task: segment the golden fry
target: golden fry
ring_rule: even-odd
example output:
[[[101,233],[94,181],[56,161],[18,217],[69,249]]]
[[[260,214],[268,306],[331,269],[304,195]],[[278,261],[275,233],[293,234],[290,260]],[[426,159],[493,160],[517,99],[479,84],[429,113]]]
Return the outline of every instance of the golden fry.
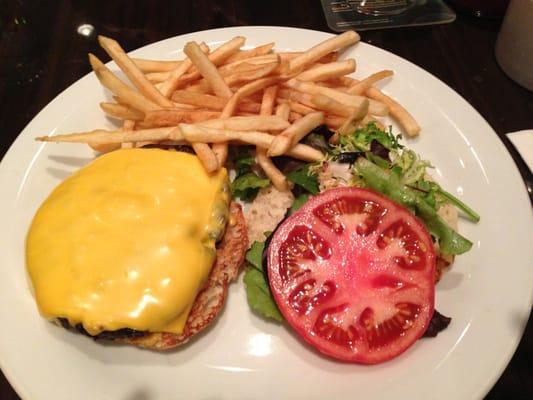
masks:
[[[144,96],[162,107],[172,107],[172,103],[156,89],[152,83],[147,79],[142,72],[128,56],[119,44],[119,43],[112,39],[100,35],[98,38],[99,43],[101,46],[115,62],[128,78]]]
[[[115,131],[99,130],[95,130],[88,132],[39,137],[35,140],[47,142],[74,142],[79,143],[106,144],[145,141],[152,141],[173,140],[180,141],[185,144],[184,139],[180,132],[172,134],[176,129],[176,127],[166,127],[164,128],[158,128],[139,130],[122,131],[122,130]]]
[[[295,145],[313,129],[320,125],[324,122],[324,114],[320,112],[314,112],[306,115],[302,118],[295,122],[288,128],[279,134],[274,140],[268,149],[267,155],[271,157],[275,156],[279,156],[287,152],[289,148]]]
[[[271,159],[267,155],[267,150],[263,148],[256,146],[256,158],[257,162],[264,172],[278,190],[283,191],[289,190],[290,187],[286,178],[283,174],[274,164]],[[260,113],[263,116],[268,116],[272,114],[274,107],[278,89],[278,86],[270,86],[264,90]],[[281,119],[285,121],[287,119]],[[289,125],[287,121],[287,127]]]
[[[380,102],[388,106],[391,115],[399,124],[404,132],[410,137],[414,137],[418,135],[421,129],[419,125],[412,115],[401,105],[396,101],[379,90],[371,86],[366,92],[366,95],[370,98]],[[379,115],[378,113],[373,115]]]
[[[225,60],[227,64],[263,55],[270,53],[275,44],[273,42],[246,50],[240,51],[231,56]]]
[[[331,52],[357,43],[360,39],[359,35],[354,31],[346,31],[346,32],[326,40],[314,46],[302,54],[289,61],[289,70],[293,72],[301,71],[302,70],[309,65],[317,61]]]
[[[383,70],[373,74],[348,88],[347,93],[351,94],[362,95],[376,83],[381,80],[393,75],[393,71],[389,70]]]
[[[188,57],[175,69],[171,71],[168,77],[158,88],[165,97],[169,98],[176,89],[180,83],[180,80],[185,73],[193,66],[191,61]],[[209,52],[209,47],[204,44],[206,43],[201,43],[199,47],[203,53],[208,54]]]
[[[132,89],[118,78],[95,56],[93,54],[89,54],[89,61],[97,77],[102,84],[104,86],[120,98],[121,103],[127,104],[133,108],[141,111],[146,112],[160,108],[157,104],[148,99],[140,93]]]
[[[249,144],[268,148],[276,137],[266,133],[253,131],[249,132],[222,130],[203,127],[197,125],[181,124],[179,126],[184,139],[191,142],[221,143],[231,141],[236,141],[245,144]],[[301,144],[296,144],[293,148],[288,151],[286,155],[306,161],[319,161],[323,156],[321,152],[309,146]]]
[[[321,86],[307,82],[303,82],[293,79],[285,82],[285,85],[296,90],[313,95],[317,95],[319,94],[327,96],[345,105],[356,108],[360,108],[366,99],[363,96],[351,95],[338,90]],[[379,101],[371,100],[369,106],[369,112],[374,115],[388,115],[389,110],[387,105]]]
[[[158,110],[147,112],[143,121],[145,126],[155,127],[176,126],[181,122],[190,123],[204,121],[210,119],[217,118],[220,114],[219,112],[211,111],[195,110],[189,111],[170,109],[165,109],[161,110]]]
[[[127,120],[140,120],[144,119],[144,113],[143,113],[125,105],[114,103],[105,102],[101,102],[100,105],[101,109],[109,116],[120,119]]]
[[[200,73],[209,84],[214,93],[218,96],[228,98],[232,96],[232,92],[218,71],[216,67],[201,50],[196,42],[190,42],[185,45],[184,51]]]
[[[356,68],[356,64],[354,59],[349,59],[342,61],[338,62],[334,62],[326,64],[320,64],[297,75],[296,78],[300,81],[309,81],[314,82],[323,81],[342,76],[349,74],[354,72]]]
[[[277,105],[275,115],[280,117],[284,119],[284,120],[288,120],[289,118],[290,111],[290,107],[288,103],[282,103]]]
[[[183,61],[166,61],[168,60],[163,61],[142,59],[136,58],[132,58],[132,60],[135,64],[142,72],[146,74],[151,73],[164,72],[168,72],[173,70],[179,66]]]
[[[197,122],[197,125],[205,127],[230,130],[243,131],[260,131],[283,130],[289,127],[291,125],[281,117],[268,115],[262,115],[260,116],[238,116],[227,118],[214,119]]]

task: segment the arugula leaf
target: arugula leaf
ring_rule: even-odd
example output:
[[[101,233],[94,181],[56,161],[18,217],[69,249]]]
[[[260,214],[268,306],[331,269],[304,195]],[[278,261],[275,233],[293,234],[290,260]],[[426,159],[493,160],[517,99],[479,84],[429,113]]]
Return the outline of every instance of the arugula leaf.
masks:
[[[234,197],[237,197],[244,201],[252,201],[257,194],[260,188],[266,187],[270,184],[270,180],[265,178],[261,178],[253,172],[249,172],[237,177],[231,184],[232,193]]]
[[[306,194],[302,194],[295,199],[290,209],[289,210],[289,215],[291,215],[297,211],[299,209],[309,200],[310,196],[311,195]]]
[[[399,142],[401,135],[394,136],[390,128],[388,132],[380,129],[373,121],[364,127],[357,129],[351,134],[340,135],[339,143],[333,151],[333,155],[344,152],[351,152],[362,151],[366,152],[371,151],[371,145],[372,141],[376,141],[389,150],[398,150],[404,148]]]
[[[462,211],[471,221],[476,222],[480,222],[480,216],[471,208],[463,202],[448,192],[443,190],[442,188],[438,187],[437,192],[453,205]]]
[[[430,233],[437,239],[441,250],[444,254],[461,254],[469,250],[472,246],[472,242],[462,236],[449,227],[436,212],[435,207],[426,200],[421,192],[412,189],[402,183],[401,178],[401,174],[398,169],[384,170],[365,158],[359,158],[356,162],[355,169],[363,178],[367,186],[379,192],[410,209],[423,220]]]
[[[328,152],[330,149],[330,147],[324,136],[320,134],[312,132],[313,133],[308,134],[303,141],[303,143],[308,145],[314,148],[324,152]]]
[[[319,186],[318,179],[316,175],[311,173],[309,169],[311,164],[307,164],[297,169],[287,174],[287,179],[292,182],[308,191],[309,193],[314,194],[319,194]]]
[[[272,297],[268,283],[262,271],[255,268],[249,268],[244,275],[244,281],[246,288],[247,300],[250,307],[254,312],[267,319],[272,319],[279,322],[283,322],[283,318],[275,302]]]

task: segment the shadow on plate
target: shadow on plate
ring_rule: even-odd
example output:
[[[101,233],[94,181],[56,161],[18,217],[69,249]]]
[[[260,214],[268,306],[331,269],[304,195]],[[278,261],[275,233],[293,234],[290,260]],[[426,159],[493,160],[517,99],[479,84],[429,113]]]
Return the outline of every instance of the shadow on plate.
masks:
[[[388,367],[385,365],[372,365],[368,366],[336,360],[323,354],[309,344],[302,338],[285,322],[279,324],[273,321],[265,320],[258,316],[250,310],[249,315],[250,324],[254,326],[258,331],[268,333],[279,338],[283,343],[283,348],[277,350],[290,352],[304,363],[311,365],[317,365],[322,371],[331,373],[348,375],[356,373],[371,373]]]
[[[137,389],[136,389],[130,394],[123,398],[123,400],[149,400],[154,398],[154,395],[146,388],[142,387]]]
[[[460,286],[465,277],[463,273],[451,270],[453,271],[447,271],[437,285],[436,288],[437,291],[446,291],[455,289]]]
[[[145,349],[125,344],[120,344],[109,341],[96,341],[87,336],[81,334],[77,332],[68,330],[58,325],[44,321],[46,331],[56,340],[71,346],[77,350],[84,353],[87,357],[101,362],[105,364],[118,365],[140,365],[171,366],[184,364],[195,358],[199,354],[222,340],[217,333],[221,319],[217,318],[214,322],[203,331],[195,335],[189,342],[170,350],[160,351]]]

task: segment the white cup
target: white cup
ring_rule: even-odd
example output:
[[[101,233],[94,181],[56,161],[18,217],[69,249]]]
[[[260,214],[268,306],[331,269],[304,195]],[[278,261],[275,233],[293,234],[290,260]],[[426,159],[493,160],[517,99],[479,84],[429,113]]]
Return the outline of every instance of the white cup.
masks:
[[[511,0],[506,13],[496,44],[495,52],[497,61],[505,73],[512,79],[533,92],[533,0]]]

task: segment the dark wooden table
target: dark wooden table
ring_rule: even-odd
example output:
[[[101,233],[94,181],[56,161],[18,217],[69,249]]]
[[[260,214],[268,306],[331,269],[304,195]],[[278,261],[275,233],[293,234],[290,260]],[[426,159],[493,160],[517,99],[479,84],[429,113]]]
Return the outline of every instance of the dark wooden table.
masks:
[[[0,98],[3,102],[0,111],[0,157],[4,154],[22,129],[42,108],[64,89],[90,71],[86,54],[93,51],[107,59],[98,47],[94,36],[84,37],[77,33],[78,26],[87,23],[94,25],[96,33],[116,37],[127,51],[168,37],[205,29],[241,25],[275,25],[299,27],[329,31],[319,1],[299,0],[241,1],[237,0],[217,1],[200,0],[190,1],[93,1],[89,0],[53,1],[0,0]],[[532,177],[526,166],[504,135],[508,132],[533,128],[533,93],[517,85],[503,74],[494,59],[494,46],[501,20],[482,20],[460,15],[454,23],[438,26],[362,32],[363,40],[402,56],[432,73],[454,89],[476,108],[496,131],[515,160],[531,193]],[[500,379],[489,394],[486,399],[533,399],[533,328],[530,320],[519,348]],[[0,398],[4,400],[19,398],[0,374]]]

